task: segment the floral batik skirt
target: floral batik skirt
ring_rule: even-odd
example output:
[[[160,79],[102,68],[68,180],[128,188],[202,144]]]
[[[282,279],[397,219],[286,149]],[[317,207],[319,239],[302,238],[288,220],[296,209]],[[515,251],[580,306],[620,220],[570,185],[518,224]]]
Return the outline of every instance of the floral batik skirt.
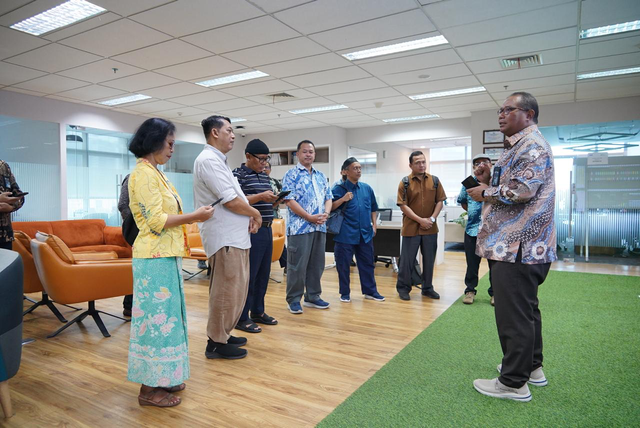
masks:
[[[187,323],[182,273],[182,259],[178,257],[165,257],[163,258],[133,258],[133,301],[128,366],[128,380],[154,387],[166,387],[179,385],[189,377]]]

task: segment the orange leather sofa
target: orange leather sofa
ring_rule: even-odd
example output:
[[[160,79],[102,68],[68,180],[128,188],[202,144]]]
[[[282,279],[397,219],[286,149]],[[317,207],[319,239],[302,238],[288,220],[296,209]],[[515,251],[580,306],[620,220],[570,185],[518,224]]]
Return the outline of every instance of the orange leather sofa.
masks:
[[[16,231],[21,231],[27,234],[30,238],[34,238],[38,231],[57,236],[67,245],[72,252],[99,252],[112,251],[116,252],[119,258],[132,258],[132,249],[126,242],[123,237],[121,227],[106,226],[105,220],[99,219],[88,219],[83,220],[42,221],[28,222],[13,222],[13,229]]]
[[[103,313],[127,322],[124,318],[96,310],[95,305],[96,300],[132,294],[133,282],[131,259],[118,259],[106,260],[77,260],[61,240],[56,240],[54,235],[49,235],[44,243],[35,239],[31,240],[31,250],[37,271],[43,287],[47,294],[58,303],[65,304],[88,302],[90,308],[47,337],[53,337],[74,323],[80,322],[89,315],[93,317],[100,330],[105,337],[110,336],[99,315]]]

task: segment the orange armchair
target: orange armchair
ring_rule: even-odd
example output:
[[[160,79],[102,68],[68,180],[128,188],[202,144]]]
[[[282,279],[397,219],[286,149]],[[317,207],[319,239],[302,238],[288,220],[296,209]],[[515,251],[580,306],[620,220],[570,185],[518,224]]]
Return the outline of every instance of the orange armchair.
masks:
[[[190,255],[183,258],[207,262],[208,259],[204,250],[201,238],[198,227],[196,223],[192,224],[186,224],[187,234],[187,238],[190,249]],[[210,274],[210,268],[209,266],[205,269],[200,269],[194,273],[190,272],[185,269],[182,270],[190,276],[184,280],[189,280],[195,276],[206,270],[208,275]]]
[[[129,320],[95,309],[96,300],[132,294],[133,284],[131,259],[120,259],[93,261],[71,260],[63,258],[65,250],[72,254],[63,244],[57,249],[56,244],[60,245],[61,241],[53,242],[53,235],[49,235],[45,242],[31,239],[31,249],[37,272],[43,287],[47,294],[58,303],[65,304],[88,302],[89,309],[47,337],[52,338],[73,324],[81,321],[91,315],[105,338],[110,336],[100,317],[100,313],[120,319],[126,322]]]
[[[272,263],[280,259],[285,245],[285,224],[284,219],[274,219],[272,225],[273,246],[272,253]],[[276,279],[270,276],[270,280],[280,284],[282,281]]]

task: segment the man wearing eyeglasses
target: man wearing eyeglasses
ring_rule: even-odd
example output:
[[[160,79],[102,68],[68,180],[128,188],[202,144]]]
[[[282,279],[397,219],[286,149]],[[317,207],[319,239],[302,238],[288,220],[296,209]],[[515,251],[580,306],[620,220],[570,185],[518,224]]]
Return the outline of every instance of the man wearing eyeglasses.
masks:
[[[465,228],[464,245],[467,267],[464,281],[466,286],[465,293],[463,300],[463,304],[473,304],[475,297],[479,278],[478,274],[480,265],[482,258],[476,254],[476,244],[478,231],[481,219],[481,215],[483,203],[473,200],[469,195],[466,188],[463,186],[457,199],[457,201],[468,214],[467,223]],[[478,183],[484,183],[488,185],[491,177],[491,160],[484,154],[478,154],[472,159],[473,165],[474,177]],[[491,305],[494,305],[493,291],[491,285],[488,290]]]
[[[552,262],[556,260],[556,234],[554,222],[555,189],[553,156],[550,146],[537,127],[539,109],[536,99],[527,92],[516,92],[506,99],[498,113],[499,130],[506,136],[504,151],[496,163],[491,181],[488,185],[484,183],[467,191],[474,200],[484,203],[481,226],[477,238],[476,254],[489,260],[495,299],[496,324],[504,356],[497,368],[501,376],[493,379],[478,379],[474,381],[475,390],[485,395],[521,401],[531,401],[531,395],[528,385],[547,386],[547,380],[542,370],[543,355],[542,350],[541,320],[537,294],[539,286],[544,282]]]
[[[243,311],[235,328],[250,333],[260,333],[261,329],[256,323],[268,325],[275,325],[279,322],[274,318],[266,314],[264,302],[270,274],[273,242],[271,226],[274,218],[273,209],[273,203],[277,200],[277,196],[273,193],[268,175],[263,172],[270,159],[268,146],[262,141],[258,139],[253,139],[247,145],[245,149],[246,162],[232,172],[239,183],[251,206],[259,211],[262,217],[262,223],[257,233],[251,235],[251,249],[249,254],[250,268],[248,296]]]

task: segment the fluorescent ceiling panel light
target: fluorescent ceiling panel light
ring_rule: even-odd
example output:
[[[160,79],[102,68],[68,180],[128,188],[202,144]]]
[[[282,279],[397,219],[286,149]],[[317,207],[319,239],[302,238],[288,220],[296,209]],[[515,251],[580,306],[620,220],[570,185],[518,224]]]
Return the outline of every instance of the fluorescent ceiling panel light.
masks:
[[[486,91],[485,87],[481,86],[477,87],[463,89],[431,93],[414,95],[408,97],[413,100],[417,100],[435,98],[442,97],[459,95]]]
[[[152,98],[152,97],[145,95],[139,94],[135,94],[137,95],[132,95],[115,99],[103,101],[98,103],[107,106],[113,106],[137,101],[144,100]]]
[[[301,114],[310,113],[321,112],[330,111],[334,110],[347,109],[348,107],[344,105],[332,105],[330,106],[326,106],[311,108],[294,110],[290,111],[289,112],[293,114]]]
[[[424,48],[449,43],[443,35],[432,37],[416,40],[390,45],[373,48],[360,51],[343,54],[342,56],[351,61],[401,52]]]
[[[439,118],[440,116],[436,114],[430,114],[432,115],[428,115],[416,116],[399,118],[383,119],[383,122],[390,123],[395,122],[416,120],[429,119]]]
[[[269,75],[258,70],[224,77],[198,82],[195,84],[206,87],[209,87],[231,83],[247,80],[259,78],[269,76]]]
[[[230,118],[230,122],[232,123],[243,122],[247,121],[246,119],[242,118]]]
[[[10,28],[28,33],[37,36],[77,22],[98,14],[107,10],[84,0],[70,0],[66,2],[46,11],[12,25]]]
[[[633,68],[621,69],[617,70],[613,70],[598,72],[579,74],[577,77],[578,80],[589,79],[594,78],[616,76],[636,73],[640,73],[640,67],[635,67]]]
[[[584,39],[603,36],[614,34],[622,33],[631,31],[640,30],[640,20],[627,22],[610,25],[582,30],[579,35],[579,39]]]

